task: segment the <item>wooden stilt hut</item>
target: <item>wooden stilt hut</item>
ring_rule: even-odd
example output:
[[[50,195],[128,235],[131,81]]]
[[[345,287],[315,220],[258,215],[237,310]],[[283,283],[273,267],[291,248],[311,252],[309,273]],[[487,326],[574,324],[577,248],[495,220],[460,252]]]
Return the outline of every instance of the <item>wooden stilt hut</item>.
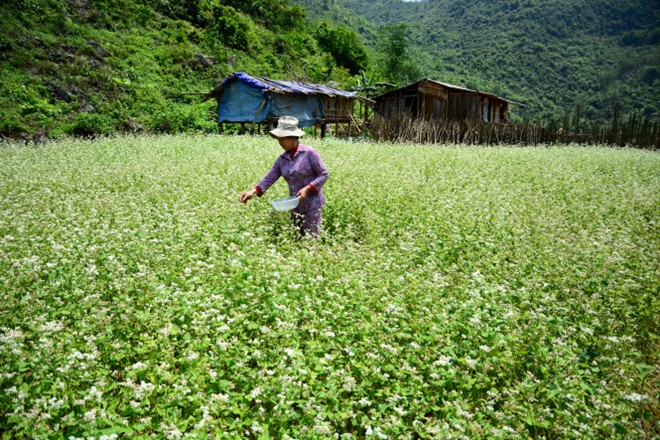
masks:
[[[375,113],[385,118],[406,113],[414,118],[445,120],[469,120],[500,124],[507,123],[509,119],[509,105],[518,103],[497,96],[491,93],[466,88],[429,79],[423,79],[404,87],[390,91],[375,97]]]
[[[353,116],[355,101],[365,99],[352,92],[341,90],[331,86],[279,80],[251,76],[242,72],[237,72],[227,78],[217,87],[206,95],[206,99],[215,98],[218,103],[218,124],[221,133],[224,123],[232,123],[251,124],[253,133],[255,124],[265,124],[269,130],[281,116],[293,116],[297,118],[301,127],[311,127],[320,128],[322,137],[326,135],[327,124],[348,124],[350,133],[350,124],[354,122]]]

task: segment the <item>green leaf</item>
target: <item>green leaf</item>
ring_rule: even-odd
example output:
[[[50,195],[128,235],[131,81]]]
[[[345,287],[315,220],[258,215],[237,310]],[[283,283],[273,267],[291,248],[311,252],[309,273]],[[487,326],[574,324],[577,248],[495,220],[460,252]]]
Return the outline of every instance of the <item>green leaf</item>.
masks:
[[[263,424],[265,425],[261,425],[261,427],[263,430],[263,431],[258,438],[260,440],[270,440],[269,427],[267,424]]]
[[[643,379],[652,374],[655,372],[656,368],[655,366],[646,364],[647,363],[639,363],[635,365],[637,366],[636,367],[639,372],[642,379]]]
[[[125,434],[128,436],[130,436],[134,434],[134,430],[130,428],[130,427],[117,425],[109,428],[104,429],[100,432],[104,435],[117,434]]]

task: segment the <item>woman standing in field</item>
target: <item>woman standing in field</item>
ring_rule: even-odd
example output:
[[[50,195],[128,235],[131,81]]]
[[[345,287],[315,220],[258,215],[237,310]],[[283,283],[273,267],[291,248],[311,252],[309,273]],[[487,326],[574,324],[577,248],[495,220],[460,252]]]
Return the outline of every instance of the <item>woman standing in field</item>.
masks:
[[[326,203],[322,188],[328,177],[328,172],[318,152],[314,149],[300,143],[299,138],[305,134],[298,126],[298,120],[290,115],[279,118],[277,128],[270,131],[270,135],[278,140],[279,144],[285,151],[278,158],[269,172],[253,189],[241,193],[240,200],[243,204],[255,195],[261,197],[266,190],[281,176],[288,182],[290,196],[300,196],[300,201],[297,207],[291,211],[291,220],[302,236],[309,234],[316,237],[319,235],[322,217],[322,206]]]

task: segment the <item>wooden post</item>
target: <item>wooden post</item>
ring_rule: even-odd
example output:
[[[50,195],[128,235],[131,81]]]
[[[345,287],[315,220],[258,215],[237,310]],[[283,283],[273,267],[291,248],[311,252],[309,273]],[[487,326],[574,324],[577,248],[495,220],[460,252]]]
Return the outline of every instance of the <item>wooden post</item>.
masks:
[[[224,130],[222,121],[221,123],[220,121],[218,124],[218,132],[219,134],[223,134]]]

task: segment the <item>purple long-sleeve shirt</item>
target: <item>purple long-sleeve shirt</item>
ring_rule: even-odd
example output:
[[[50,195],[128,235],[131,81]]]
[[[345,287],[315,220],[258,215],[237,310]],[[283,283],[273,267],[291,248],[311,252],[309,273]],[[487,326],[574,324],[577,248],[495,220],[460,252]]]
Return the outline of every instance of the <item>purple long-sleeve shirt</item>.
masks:
[[[268,173],[257,186],[257,190],[260,195],[264,192],[280,177],[284,177],[289,187],[289,194],[292,196],[307,185],[311,185],[315,191],[308,192],[306,197],[300,203],[295,211],[303,213],[313,209],[319,209],[326,203],[322,188],[328,177],[328,172],[318,152],[312,148],[299,143],[292,159],[288,151],[280,155]]]

